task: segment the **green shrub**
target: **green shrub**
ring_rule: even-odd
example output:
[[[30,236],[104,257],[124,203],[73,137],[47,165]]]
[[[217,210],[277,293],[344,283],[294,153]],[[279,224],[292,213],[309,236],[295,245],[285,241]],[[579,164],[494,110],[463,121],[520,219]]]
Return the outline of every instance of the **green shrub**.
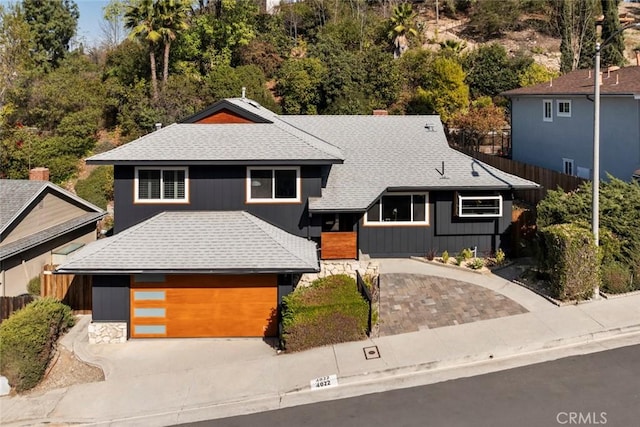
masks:
[[[475,270],[479,270],[480,269],[484,266],[484,262],[483,259],[479,258],[474,258],[468,265],[471,269]]]
[[[496,252],[495,256],[496,264],[498,265],[502,265],[505,261],[506,257],[504,252],[500,247]]]
[[[618,262],[611,262],[602,266],[602,287],[605,292],[615,294],[629,292],[631,289],[631,273],[628,267]]]
[[[457,254],[455,258],[456,264],[456,265],[461,266],[465,260],[465,257],[461,254]]]
[[[444,250],[442,254],[442,260],[444,264],[448,264],[448,263],[450,256],[448,252],[448,251]]]
[[[76,184],[75,189],[78,195],[78,196],[103,209],[107,209],[107,203],[111,200],[113,200],[113,186],[114,182],[112,166],[100,166],[93,170],[87,178],[83,180],[79,180]]]
[[[553,292],[552,296],[561,300],[580,300],[590,298],[599,281],[598,268],[598,250],[594,243],[591,231],[575,224],[560,224],[546,227],[540,230],[542,251],[545,256],[541,258],[540,268],[548,272]]]
[[[41,294],[41,281],[40,276],[35,276],[37,277],[34,277],[29,281],[27,285],[27,289],[28,293],[29,293],[36,296],[40,296]]]
[[[282,339],[286,351],[299,351],[314,347],[349,341],[354,341],[366,338],[369,305],[357,291],[355,280],[345,275],[334,275],[314,281],[310,287],[300,288],[283,298],[282,321],[283,328]]]
[[[471,259],[473,256],[473,252],[468,248],[464,248],[460,253],[461,257],[462,256],[465,261]]]
[[[43,298],[30,303],[24,308],[16,312],[0,325],[0,373],[6,377],[11,385],[18,391],[28,390],[36,385],[42,378],[53,353],[58,337],[74,324],[71,309],[60,302],[51,298]]]

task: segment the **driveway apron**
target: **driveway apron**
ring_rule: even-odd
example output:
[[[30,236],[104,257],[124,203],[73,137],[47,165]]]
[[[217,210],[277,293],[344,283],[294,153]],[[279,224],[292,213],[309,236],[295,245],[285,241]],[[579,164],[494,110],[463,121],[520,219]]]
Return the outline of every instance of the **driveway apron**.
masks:
[[[453,325],[526,313],[526,309],[517,303],[501,294],[477,285],[452,279],[418,274],[390,273],[380,275],[380,325],[379,332],[381,336],[398,334]]]

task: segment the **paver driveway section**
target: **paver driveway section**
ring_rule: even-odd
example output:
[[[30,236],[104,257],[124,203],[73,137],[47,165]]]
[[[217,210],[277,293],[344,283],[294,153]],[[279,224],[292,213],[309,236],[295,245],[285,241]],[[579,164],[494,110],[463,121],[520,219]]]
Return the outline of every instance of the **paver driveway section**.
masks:
[[[519,314],[529,312],[524,307],[501,294],[477,285],[452,279],[418,274],[396,273],[380,275],[380,292],[379,335],[391,335],[416,331],[425,328],[435,328]]]

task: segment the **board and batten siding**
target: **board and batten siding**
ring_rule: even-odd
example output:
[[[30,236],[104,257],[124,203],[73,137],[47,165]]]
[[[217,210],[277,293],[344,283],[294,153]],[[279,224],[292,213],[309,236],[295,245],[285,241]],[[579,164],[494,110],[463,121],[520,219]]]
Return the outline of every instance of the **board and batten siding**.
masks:
[[[307,201],[309,197],[321,196],[321,176],[320,167],[303,165],[300,169],[302,194],[300,203],[246,203],[246,166],[189,166],[189,203],[134,203],[134,186],[135,168],[131,166],[114,166],[115,211],[118,212],[115,227],[117,233],[164,211],[186,211],[190,210],[201,211],[246,211],[295,235],[306,237],[308,232],[311,236],[320,236],[320,222],[314,221],[308,231],[309,219]]]
[[[591,171],[593,162],[593,102],[584,96],[576,97],[560,96],[556,97],[528,96],[519,96],[511,99],[512,153],[513,160],[563,172],[563,159],[573,159],[576,173],[579,166]],[[607,173],[628,182],[634,170],[640,168],[640,100],[629,97],[612,97],[602,96],[601,101],[601,119],[600,156],[601,178],[605,179]],[[571,117],[558,117],[557,101],[561,99],[571,101]],[[552,121],[543,121],[543,99],[552,100]]]
[[[362,253],[375,257],[392,257],[425,256],[431,249],[439,254],[446,249],[451,256],[465,248],[477,247],[479,256],[486,252],[493,251],[500,248],[508,252],[509,234],[509,227],[511,223],[512,200],[509,192],[503,192],[503,215],[499,218],[458,218],[454,213],[454,192],[429,192],[429,226],[364,226],[361,218],[359,226],[359,248]],[[477,195],[487,195],[478,191]]]
[[[95,322],[125,322],[129,325],[130,309],[130,275],[94,275],[92,279],[92,320]]]
[[[87,210],[81,208],[55,195],[48,193],[41,199],[32,204],[24,216],[17,224],[0,242],[0,246],[5,245],[57,225],[85,214]]]

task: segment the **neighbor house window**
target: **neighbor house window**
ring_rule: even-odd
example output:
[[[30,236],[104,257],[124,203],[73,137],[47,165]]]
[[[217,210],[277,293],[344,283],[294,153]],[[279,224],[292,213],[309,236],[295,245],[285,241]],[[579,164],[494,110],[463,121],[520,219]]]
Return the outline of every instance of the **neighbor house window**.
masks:
[[[543,121],[549,122],[553,121],[553,116],[552,101],[550,100],[543,100]]]
[[[571,101],[569,100],[558,100],[557,103],[557,116],[560,117],[571,117]]]
[[[300,168],[296,167],[288,168],[269,168],[258,167],[254,168],[247,168],[247,202],[300,202]]]
[[[161,202],[165,203],[176,202],[188,202],[188,168],[136,168],[135,173],[135,202]]]
[[[383,196],[375,202],[365,215],[364,221],[365,225],[401,225],[428,224],[428,193],[413,194],[401,193],[399,194],[388,194]]]
[[[574,160],[572,159],[563,158],[563,172],[568,175],[575,175]]]
[[[486,196],[468,196],[458,195],[458,208],[457,213],[459,217],[502,217],[502,196],[498,195]]]

